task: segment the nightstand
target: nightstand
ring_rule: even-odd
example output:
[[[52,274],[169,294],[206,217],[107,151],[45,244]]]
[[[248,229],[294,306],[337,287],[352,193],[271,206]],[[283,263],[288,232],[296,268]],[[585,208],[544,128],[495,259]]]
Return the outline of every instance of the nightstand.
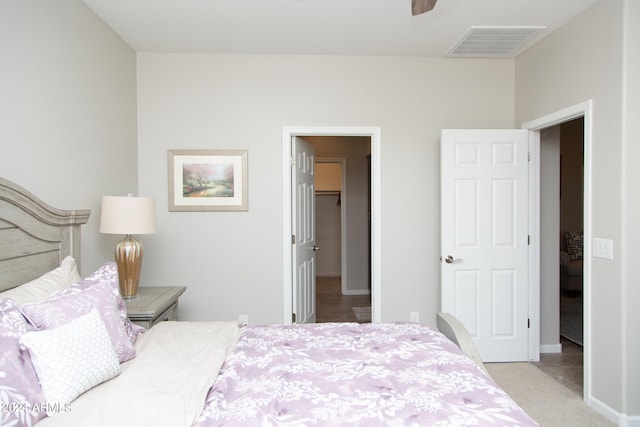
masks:
[[[162,321],[177,320],[177,306],[179,298],[187,288],[183,286],[173,286],[171,287],[139,287],[137,297],[133,299],[126,299],[125,301],[127,308],[128,317],[133,323],[148,329],[157,323]]]

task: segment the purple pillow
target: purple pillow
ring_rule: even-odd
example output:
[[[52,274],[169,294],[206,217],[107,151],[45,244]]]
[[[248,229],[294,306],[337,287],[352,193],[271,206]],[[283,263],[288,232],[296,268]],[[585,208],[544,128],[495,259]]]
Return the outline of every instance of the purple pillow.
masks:
[[[92,274],[78,283],[74,284],[68,288],[54,293],[53,296],[58,295],[65,294],[77,293],[94,285],[101,282],[108,281],[114,296],[115,296],[120,314],[121,321],[132,344],[134,344],[139,334],[145,331],[143,327],[134,324],[128,319],[126,305],[120,294],[119,280],[116,262],[107,262]]]
[[[109,283],[105,281],[78,292],[66,294],[58,293],[46,300],[39,303],[24,304],[19,308],[31,324],[39,330],[55,328],[88,313],[92,308],[96,308],[109,333],[114,348],[120,362],[130,360],[136,356],[136,351],[122,323],[116,299],[113,294]]]
[[[46,414],[44,410],[39,411],[40,405],[45,400],[28,352],[20,348],[19,340],[22,335],[35,329],[27,323],[19,309],[18,305],[11,299],[7,298],[0,301],[0,384],[0,400],[2,407],[0,414],[0,425],[13,425],[22,426],[35,424],[40,419],[44,418]]]

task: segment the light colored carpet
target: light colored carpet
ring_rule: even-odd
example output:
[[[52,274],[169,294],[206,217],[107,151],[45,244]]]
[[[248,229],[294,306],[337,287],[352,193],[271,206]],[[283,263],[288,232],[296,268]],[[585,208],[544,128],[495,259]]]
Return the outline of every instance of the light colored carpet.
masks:
[[[372,307],[369,306],[365,307],[352,307],[352,309],[355,315],[358,322],[360,323],[364,323],[371,322],[371,308]]]
[[[580,396],[556,381],[541,370],[529,363],[486,363],[485,366],[492,377],[530,416],[542,426],[583,427],[594,427],[615,426],[615,423],[611,422],[586,405]]]

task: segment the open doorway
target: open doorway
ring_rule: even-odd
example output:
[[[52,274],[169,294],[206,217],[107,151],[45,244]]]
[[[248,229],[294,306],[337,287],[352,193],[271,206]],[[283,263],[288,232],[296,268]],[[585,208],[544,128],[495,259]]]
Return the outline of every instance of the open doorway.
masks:
[[[371,258],[370,249],[370,171],[369,162],[371,150],[371,138],[366,136],[300,136],[315,147],[315,206],[316,244],[320,249],[316,254],[316,322],[333,322],[356,321],[363,323],[371,322],[370,274]]]
[[[535,324],[530,348],[535,350],[537,344],[540,351],[540,363],[545,364],[545,358],[551,359],[548,366],[560,380],[564,374],[551,365],[566,356],[562,350],[568,350],[573,343],[563,346],[560,337],[560,304],[561,288],[560,249],[565,237],[560,229],[560,192],[563,198],[570,199],[568,191],[581,193],[581,200],[570,202],[575,206],[577,202],[581,211],[581,238],[583,262],[581,299],[582,307],[582,351],[572,357],[579,360],[575,366],[570,367],[577,382],[582,381],[582,387],[574,388],[577,393],[582,392],[583,399],[588,400],[591,394],[591,290],[592,186],[591,182],[592,134],[592,101],[586,101],[526,123],[521,126],[531,132],[531,189],[532,207],[530,214],[532,237],[531,244],[530,281],[539,285],[531,288],[531,311],[540,321],[537,332]],[[580,129],[577,145],[582,146],[581,172],[575,173],[583,176],[577,190],[564,187],[560,190],[560,134],[563,123],[566,131]],[[551,185],[555,182],[556,190],[547,192],[546,203],[543,188],[546,179]],[[554,154],[545,153],[544,147],[557,140]],[[568,174],[566,160],[563,155],[562,166],[563,174]],[[545,141],[549,133],[555,133],[555,138]],[[548,216],[546,211],[556,209],[554,214]],[[557,174],[550,179],[551,173],[555,167]],[[530,360],[536,360],[534,351]],[[545,276],[549,271],[553,274]]]
[[[351,147],[356,140],[367,140],[367,152],[371,154],[365,157],[365,167],[369,172],[369,180],[365,179],[367,189],[365,193],[365,217],[364,222],[365,238],[363,242],[365,249],[365,263],[354,270],[348,266],[345,289],[359,292],[370,293],[366,297],[370,300],[371,322],[381,321],[380,280],[380,160],[381,145],[380,128],[374,127],[284,127],[283,132],[283,144],[286,168],[284,186],[285,191],[292,195],[284,201],[285,218],[290,218],[295,197],[293,191],[295,178],[292,173],[295,163],[292,153],[293,139],[303,137],[306,142],[319,138],[357,138],[344,147]],[[294,251],[296,247],[292,240],[293,221],[290,219],[285,223],[283,239],[285,256],[284,261],[284,323],[295,322],[293,300],[296,281],[294,266]],[[366,291],[354,286],[356,280],[352,281],[349,277],[359,280],[364,277]],[[351,205],[363,194],[354,192],[350,198],[342,201]],[[358,227],[347,225],[346,238]],[[345,255],[350,267],[351,257],[349,247]],[[321,152],[313,155],[320,158],[330,156]],[[352,166],[347,166],[348,171],[352,170]],[[348,188],[346,193],[351,193]],[[338,157],[334,154],[330,157]]]
[[[539,367],[579,395],[583,394],[584,359],[583,282],[584,190],[584,117],[579,117],[544,129],[541,133],[540,143],[541,159],[541,236],[543,251],[547,253],[541,255],[541,289],[546,335],[542,338],[547,342],[556,342],[558,345],[547,345],[540,356]]]
[[[584,162],[584,119],[581,117],[570,121],[560,124],[560,243],[560,336],[582,348],[584,343],[583,336],[583,230],[583,202],[584,180],[583,176]]]

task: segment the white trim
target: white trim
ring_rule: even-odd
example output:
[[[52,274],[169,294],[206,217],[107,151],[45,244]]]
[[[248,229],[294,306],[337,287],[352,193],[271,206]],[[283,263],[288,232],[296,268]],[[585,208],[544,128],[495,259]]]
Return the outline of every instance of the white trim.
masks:
[[[541,345],[540,346],[540,353],[547,354],[553,354],[562,353],[562,344],[558,343],[559,344]]]
[[[325,273],[316,273],[316,277],[326,277],[331,278],[335,277],[336,278],[341,276],[341,273],[339,272],[329,272]]]
[[[640,417],[629,417],[625,414],[622,414],[596,398],[592,397],[588,403],[590,407],[603,416],[613,422],[619,427],[640,427]]]
[[[346,159],[342,159],[341,188],[341,194],[340,198],[341,202],[341,289],[343,293],[346,291],[346,285],[348,283],[348,268],[347,231],[347,219],[348,195],[346,181],[347,183],[347,164]]]
[[[534,361],[539,361],[542,350],[540,343],[540,230],[540,131],[529,131],[529,153],[530,157],[529,166],[529,232],[530,240],[529,257],[529,318],[531,322],[531,327],[529,335],[529,360]]]
[[[343,292],[343,295],[354,296],[369,295],[369,291],[367,290],[348,290]]]
[[[592,177],[593,173],[592,162],[593,150],[592,146],[593,128],[593,102],[589,100],[572,106],[523,124],[521,128],[529,130],[532,134],[530,142],[539,153],[539,134],[541,130],[580,117],[584,117],[584,204],[583,208],[584,216],[584,262],[583,266],[584,330],[583,362],[584,370],[583,378],[584,390],[584,399],[587,404],[597,409],[592,392],[591,337],[591,289],[592,285],[591,281],[592,263],[591,259],[592,221]],[[531,268],[530,281],[537,277],[537,281],[531,281],[532,288],[536,288],[538,299],[532,300],[530,306],[530,311],[534,319],[540,319],[539,288],[539,245],[537,251],[532,249],[533,255],[537,259],[532,266],[537,265],[536,273]],[[532,192],[538,194],[536,204],[531,206],[531,218],[539,214],[539,182],[530,182]],[[539,222],[538,217],[538,226],[532,229],[532,238],[535,244],[539,244],[540,237]],[[539,180],[539,156],[532,153],[532,163],[538,164],[530,166],[537,169],[537,176]],[[539,345],[539,326],[537,320],[533,326],[538,328],[538,347]]]
[[[371,138],[371,242],[372,247],[371,260],[371,271],[372,281],[371,292],[372,322],[380,322],[382,317],[381,308],[381,188],[381,129],[377,127],[351,127],[329,126],[325,127],[311,126],[284,126],[283,131],[283,324],[292,324],[291,316],[293,303],[292,284],[292,252],[291,237],[292,233],[291,216],[291,200],[292,166],[291,141],[294,136],[367,136]]]
[[[292,244],[293,228],[291,223],[292,219],[292,207],[291,192],[292,180],[294,157],[292,154],[292,135],[285,130],[284,132],[283,151],[283,243],[283,277],[284,289],[283,324],[289,324],[293,323],[292,314],[294,312],[293,301],[293,292],[292,288],[293,280],[293,261]]]

